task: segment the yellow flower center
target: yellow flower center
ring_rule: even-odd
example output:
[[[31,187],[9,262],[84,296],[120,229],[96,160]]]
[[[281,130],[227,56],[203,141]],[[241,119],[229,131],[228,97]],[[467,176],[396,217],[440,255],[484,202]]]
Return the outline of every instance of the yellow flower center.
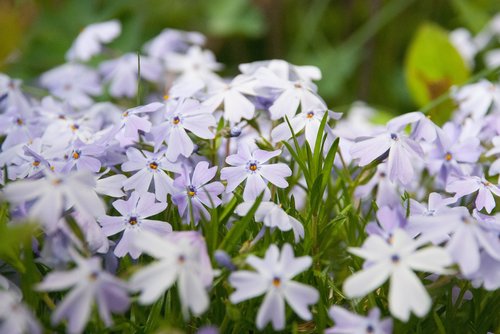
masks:
[[[306,117],[309,119],[313,118],[314,116],[314,112],[310,111],[308,112]]]
[[[180,122],[180,118],[176,116],[172,119],[172,123],[175,125],[179,124]]]
[[[450,161],[452,159],[452,155],[449,153],[448,152],[445,156],[445,160],[448,161]]]
[[[137,224],[138,220],[137,222],[137,217],[130,217],[128,223],[133,226]]]
[[[40,161],[33,161],[32,164],[34,167],[38,167],[40,165]]]
[[[255,163],[251,163],[249,166],[249,169],[252,171],[256,171],[257,169],[257,165]]]
[[[159,165],[155,162],[151,162],[149,165],[149,167],[153,170],[157,170],[158,166]]]
[[[74,160],[75,159],[79,159],[80,155],[78,152],[73,152],[72,156]]]
[[[280,287],[281,283],[281,282],[280,278],[276,277],[274,277],[273,280],[273,286],[278,287]]]

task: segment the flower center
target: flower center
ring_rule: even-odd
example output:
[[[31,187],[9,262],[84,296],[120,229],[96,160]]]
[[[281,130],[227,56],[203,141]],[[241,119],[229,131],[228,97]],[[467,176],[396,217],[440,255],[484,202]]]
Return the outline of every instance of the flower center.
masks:
[[[40,165],[40,161],[35,160],[35,161],[32,162],[32,166],[37,167]]]
[[[178,259],[178,263],[181,264],[183,264],[186,260],[185,256],[183,255],[179,255]]]
[[[149,165],[149,168],[153,170],[157,170],[158,166],[159,165],[155,162],[151,162]]]
[[[396,254],[395,254],[391,256],[391,261],[395,264],[399,263],[400,259],[400,257]]]
[[[99,273],[95,271],[91,273],[88,278],[89,278],[90,281],[94,281],[97,280]]]
[[[258,162],[255,160],[251,161],[250,160],[247,164],[247,167],[248,171],[252,172],[252,173],[256,172],[259,168]]]
[[[72,124],[70,127],[71,130],[74,131],[78,130],[79,129],[79,125],[75,124]]]
[[[190,197],[194,197],[195,196],[197,192],[196,191],[196,187],[195,187],[191,185],[189,186],[188,187],[188,192],[187,192]]]
[[[124,117],[128,117],[129,113],[130,112],[126,111],[122,113],[123,118]]]
[[[62,183],[62,180],[58,178],[56,178],[52,180],[52,184],[55,186],[56,186]]]
[[[390,135],[392,140],[398,140],[398,135],[394,133],[390,133],[392,134]]]
[[[80,158],[80,153],[76,151],[74,151],[72,155],[73,159],[75,159],[75,160]]]
[[[129,219],[128,223],[133,226],[137,224],[138,222],[137,217],[133,216],[132,215]]]
[[[370,324],[366,327],[366,333],[369,334],[374,333],[375,331],[374,327]]]
[[[180,122],[180,118],[177,116],[176,116],[172,119],[172,123],[175,125],[179,124]]]
[[[309,111],[306,116],[309,120],[310,119],[314,117],[314,112],[313,111]]]
[[[281,283],[281,279],[278,277],[274,277],[273,280],[272,284],[274,285],[272,286],[279,287],[280,287]]]
[[[450,161],[452,159],[452,155],[450,153],[446,153],[445,158],[446,161]]]
[[[17,125],[21,126],[22,124],[23,126],[24,122],[21,118],[17,118],[16,121]]]

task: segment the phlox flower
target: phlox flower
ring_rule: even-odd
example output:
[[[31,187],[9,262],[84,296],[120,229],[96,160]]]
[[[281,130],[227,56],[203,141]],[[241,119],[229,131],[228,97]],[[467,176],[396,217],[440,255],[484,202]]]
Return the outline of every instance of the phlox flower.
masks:
[[[157,126],[152,131],[156,151],[160,148],[163,142],[167,143],[166,157],[171,161],[175,162],[179,156],[189,157],[193,153],[194,147],[194,143],[188,135],[186,130],[190,131],[196,136],[205,139],[212,139],[215,135],[210,129],[216,125],[215,119],[207,107],[201,105],[197,100],[188,98],[174,101],[168,100],[166,104],[165,121]]]
[[[44,280],[35,288],[39,291],[59,291],[71,288],[70,292],[65,296],[64,300],[60,303],[52,314],[51,319],[53,324],[59,323],[64,319],[68,319],[67,332],[72,333],[82,333],[90,317],[93,303],[96,303],[99,316],[104,323],[108,326],[112,326],[112,320],[111,313],[124,313],[129,307],[130,302],[128,296],[126,284],[102,269],[101,259],[97,257],[87,259],[82,257],[74,251],[71,252],[76,265],[76,268],[66,271],[54,271],[45,276]]]
[[[387,174],[387,163],[382,163],[376,166],[376,172],[370,180],[365,184],[358,186],[355,190],[355,197],[361,199],[371,195],[372,191],[376,186],[375,198],[376,204],[380,207],[386,206],[393,207],[400,205],[401,200],[400,200],[402,193],[398,184],[390,180]]]
[[[316,303],[319,298],[319,293],[315,288],[292,280],[292,278],[309,268],[313,262],[310,256],[303,256],[295,259],[293,249],[289,244],[285,244],[281,251],[273,243],[266,252],[264,259],[251,255],[245,261],[257,271],[248,271],[244,270],[233,272],[229,277],[229,282],[236,290],[229,297],[230,301],[234,304],[266,294],[259,309],[256,320],[256,325],[259,330],[263,330],[270,321],[274,330],[283,330],[285,326],[285,301],[299,317],[305,320],[312,320],[312,315],[308,307]]]
[[[411,312],[422,318],[429,310],[431,306],[431,299],[419,279],[412,270],[424,271],[432,273],[443,274],[452,273],[444,268],[452,264],[451,258],[444,249],[432,246],[420,249],[421,242],[412,239],[402,230],[398,229],[394,233],[390,244],[378,235],[372,235],[366,239],[361,248],[349,248],[350,252],[367,260],[366,267],[347,278],[343,287],[346,297],[355,298],[363,297],[377,288],[390,278],[389,299],[389,308],[393,316],[403,321],[408,321]]]
[[[412,216],[409,218],[414,230],[422,234],[423,240],[437,240],[449,239],[446,245],[446,249],[453,259],[458,265],[462,274],[466,275],[471,275],[479,269],[480,263],[481,253],[486,252],[491,257],[499,261],[500,259],[500,242],[498,239],[498,227],[491,223],[492,216],[483,215],[476,211],[471,215],[465,207],[456,207],[439,215],[431,216]]]
[[[259,205],[255,213],[255,222],[263,222],[264,225],[270,228],[277,228],[282,231],[288,231],[292,230],[294,234],[295,242],[299,242],[304,236],[304,228],[300,221],[289,215],[280,207],[282,206],[269,201],[262,201]],[[234,212],[240,216],[244,216],[248,213],[255,202],[253,200],[239,204],[236,208]]]
[[[272,121],[285,117],[292,118],[295,114],[299,106],[301,106],[301,110],[306,111],[318,109],[323,110],[327,109],[325,102],[316,93],[316,88],[311,82],[302,80],[292,80],[280,78],[270,70],[266,68],[259,68],[255,74],[258,81],[258,86],[263,87],[260,89],[270,89],[279,92],[277,98],[269,109]],[[256,92],[260,91],[257,87]]]
[[[13,289],[3,290],[0,289],[0,333],[11,334],[21,334],[25,333],[36,334],[43,333],[40,324],[36,318],[23,302],[19,291]],[[0,276],[1,280],[4,278]]]
[[[97,157],[103,154],[104,150],[105,150],[102,146],[94,144],[86,144],[77,139],[72,145],[65,155],[67,159],[66,165],[63,167],[63,171],[66,172],[72,170],[74,167],[78,170],[86,171],[90,171],[96,173],[101,169],[101,162]]]
[[[71,47],[66,54],[66,59],[69,61],[80,60],[84,62],[90,60],[91,57],[101,52],[102,48],[102,44],[109,43],[121,34],[121,25],[118,19],[104,22],[91,24],[85,27],[80,33],[73,43]]]
[[[126,97],[131,98],[137,95],[137,84],[139,67],[139,60],[140,61],[140,76],[146,80],[154,82],[159,80],[161,72],[161,64],[154,59],[140,55],[140,60],[136,54],[132,53],[128,53],[118,58],[101,63],[99,70],[104,77],[104,81],[110,83],[109,93],[114,97]]]
[[[0,110],[18,110],[29,111],[30,104],[28,100],[22,91],[21,87],[22,81],[18,79],[14,79],[0,72]]]
[[[129,283],[131,290],[141,292],[137,301],[141,304],[151,304],[158,300],[176,281],[183,312],[186,318],[190,309],[197,316],[208,310],[209,300],[206,288],[210,286],[213,278],[213,274],[204,241],[198,237],[193,239],[192,232],[172,232],[166,239],[150,233],[144,233],[144,236],[135,240],[136,247],[157,260],[134,274],[131,278]]]
[[[146,151],[141,151],[132,147],[126,151],[127,161],[121,165],[123,172],[138,171],[126,180],[123,185],[125,190],[135,190],[141,194],[147,193],[153,181],[154,187],[154,192],[158,201],[166,201],[167,194],[173,194],[174,191],[172,178],[165,171],[176,172],[181,172],[181,169],[176,165],[168,161],[164,154],[164,151],[154,153]]]
[[[171,200],[177,205],[180,216],[186,216],[187,220],[190,221],[191,213],[194,219],[194,224],[197,224],[201,217],[208,219],[211,217],[208,211],[205,207],[214,208],[220,205],[222,202],[218,196],[224,191],[224,185],[220,182],[210,182],[215,176],[217,169],[216,165],[210,169],[207,161],[201,161],[195,167],[191,176],[187,170],[183,170],[180,176],[174,180],[174,185],[176,190]]]
[[[98,73],[94,70],[84,65],[76,63],[68,63],[52,69],[41,75],[40,80],[41,85],[49,90],[55,96],[67,102],[74,107],[79,108],[89,107],[93,102],[91,96],[96,96],[102,93],[102,89]]]
[[[227,157],[225,162],[233,167],[226,167],[221,170],[221,180],[227,180],[226,192],[231,193],[241,183],[246,180],[245,188],[243,194],[244,201],[250,201],[254,200],[265,190],[264,200],[270,199],[270,192],[264,179],[270,182],[280,188],[284,188],[288,186],[288,182],[284,178],[293,175],[291,170],[285,163],[267,164],[269,160],[280,155],[282,150],[268,151],[257,149],[252,152],[248,145],[239,145],[237,153]]]
[[[0,134],[6,136],[1,146],[3,151],[20,144],[27,144],[36,138],[40,131],[37,118],[35,117],[29,112],[16,108],[7,109],[7,112],[0,114]]]
[[[334,305],[336,306],[331,307],[329,311],[330,318],[335,321],[335,326],[325,330],[325,334],[391,334],[393,326],[392,319],[390,318],[380,318],[381,312],[377,307],[370,310],[369,314],[365,317],[352,312],[350,312],[341,307]]]
[[[139,136],[140,132],[147,133],[151,131],[152,125],[146,116],[141,116],[141,114],[154,112],[164,107],[162,103],[158,102],[154,102],[149,104],[129,109],[122,113],[120,122],[117,126],[115,138],[119,141],[121,146],[124,147],[130,145],[139,141]]]
[[[324,135],[318,133],[325,112],[329,113],[329,116],[335,119],[340,119],[341,114],[322,109],[302,109],[301,112],[289,120],[290,126],[286,121],[275,127],[271,133],[272,139],[276,142],[290,139],[292,136],[291,127],[296,135],[302,130],[304,129],[305,139],[313,151],[318,135]]]
[[[387,173],[391,181],[398,181],[405,185],[409,184],[413,179],[415,173],[414,168],[415,161],[422,160],[424,155],[421,147],[417,142],[406,135],[401,131],[409,121],[405,118],[396,118],[390,121],[385,130],[373,136],[358,138],[351,148],[350,152],[353,159],[359,159],[359,166],[365,166],[377,159],[385,159],[386,154],[388,154],[387,169]]]
[[[251,87],[253,84],[250,79],[241,75],[234,78],[229,84],[222,81],[212,81],[208,92],[209,96],[208,99],[203,102],[204,105],[209,106],[211,111],[215,111],[219,106],[223,105],[223,118],[233,124],[237,123],[244,119],[253,119],[255,111],[255,105],[244,95],[255,95]]]
[[[476,176],[463,176],[450,181],[446,187],[446,191],[450,193],[454,193],[456,198],[458,199],[467,195],[477,192],[475,204],[477,210],[484,209],[489,213],[496,207],[494,196],[500,196],[500,188],[483,178]]]
[[[173,229],[170,224],[162,221],[147,219],[146,218],[157,214],[165,210],[167,202],[156,202],[154,194],[148,192],[140,194],[134,191],[127,201],[119,200],[113,202],[113,206],[122,216],[110,216],[106,215],[98,218],[98,221],[102,227],[103,231],[106,236],[114,235],[123,231],[123,234],[119,242],[115,245],[114,254],[118,257],[122,257],[128,254],[135,260],[141,255],[141,251],[135,247],[134,239],[142,238],[145,232],[151,232],[163,237]]]
[[[463,86],[455,92],[453,97],[459,106],[460,112],[463,116],[472,116],[475,120],[482,119],[486,114],[492,105],[500,106],[500,89],[498,85],[483,79],[476,83]]]
[[[74,207],[76,211],[96,217],[104,215],[105,211],[103,202],[97,195],[95,191],[96,182],[94,176],[89,172],[81,171],[64,174],[46,172],[44,178],[33,180],[28,179],[20,180],[8,184],[4,189],[4,194],[8,201],[14,204],[20,204],[24,202],[33,201],[33,203],[29,210],[29,217],[39,221],[43,224],[49,226],[56,223],[63,213],[63,211]]]
[[[179,75],[177,82],[201,82],[206,83],[213,80],[217,80],[217,76],[213,72],[222,69],[223,65],[217,62],[213,53],[208,50],[203,50],[199,45],[193,45],[184,53],[169,53],[165,61],[166,68],[168,71]]]
[[[165,29],[151,41],[147,42],[144,48],[148,55],[158,59],[168,59],[169,54],[174,52],[181,53],[188,50],[190,45],[203,45],[206,39],[204,35],[198,32],[190,32],[167,28]]]
[[[374,222],[367,224],[366,228],[366,232],[370,235],[378,235],[385,239],[387,242],[391,242],[394,232],[398,229],[405,229],[407,222],[404,214],[401,209],[401,206],[397,206],[394,208],[387,206],[383,206],[377,211],[376,215],[378,223]]]

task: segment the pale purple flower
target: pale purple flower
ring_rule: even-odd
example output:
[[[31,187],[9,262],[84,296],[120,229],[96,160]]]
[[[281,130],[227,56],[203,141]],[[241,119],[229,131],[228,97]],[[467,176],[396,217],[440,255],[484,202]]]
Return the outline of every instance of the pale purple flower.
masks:
[[[423,159],[423,153],[422,149],[418,143],[404,134],[401,129],[406,124],[401,124],[398,119],[393,119],[393,123],[388,125],[384,131],[374,136],[358,138],[357,142],[352,146],[350,152],[353,159],[359,159],[359,166],[365,166],[377,159],[385,159],[386,154],[388,154],[387,173],[391,181],[398,181],[405,185],[409,184],[413,180],[415,172],[414,169],[415,162]]]
[[[295,243],[298,243],[304,236],[304,228],[300,221],[289,215],[282,209],[281,205],[275,204],[274,202],[263,201],[259,205],[255,213],[255,222],[263,222],[264,225],[270,228],[277,228],[282,231],[288,231],[292,230],[294,234]],[[235,213],[243,217],[248,213],[255,202],[253,200],[239,204],[235,209]]]
[[[306,320],[312,320],[312,315],[308,307],[319,300],[319,292],[313,287],[293,281],[292,278],[309,268],[313,262],[310,256],[303,256],[295,259],[293,249],[289,244],[285,244],[280,252],[277,246],[273,244],[267,250],[264,260],[253,255],[247,257],[246,262],[257,271],[241,271],[233,272],[229,277],[229,283],[237,290],[229,296],[230,301],[234,304],[266,294],[257,314],[256,323],[258,329],[262,331],[270,321],[274,330],[283,330],[286,324],[285,313],[285,301],[300,318]]]
[[[482,214],[475,211],[472,216],[466,208],[462,207],[457,207],[437,216],[410,216],[410,223],[416,231],[420,232],[422,240],[439,240],[446,239],[450,236],[445,248],[458,265],[462,274],[466,275],[471,275],[479,269],[480,265],[480,258],[481,251],[488,253],[490,257],[500,260],[500,243],[494,225],[489,221],[493,218]]]
[[[378,235],[371,235],[363,244],[362,248],[349,248],[350,252],[367,260],[365,267],[348,278],[344,283],[343,289],[347,297],[352,298],[363,297],[377,288],[390,278],[389,299],[389,308],[393,316],[405,322],[409,319],[411,311],[420,317],[426,315],[431,306],[431,299],[424,287],[413,270],[442,274],[452,273],[444,268],[452,264],[452,260],[445,250],[434,246],[418,249],[423,242],[413,240],[402,229],[397,229],[393,234],[392,242],[388,243]]]
[[[6,137],[1,145],[2,151],[20,144],[27,144],[34,139],[40,133],[39,125],[36,118],[28,113],[19,111],[18,109],[11,109],[0,115],[0,135],[5,135]]]
[[[192,175],[185,169],[179,177],[175,179],[174,186],[177,188],[175,193],[172,197],[172,201],[176,204],[180,215],[190,221],[192,214],[196,225],[201,218],[209,219],[210,215],[208,211],[205,207],[212,208],[219,206],[222,202],[218,196],[224,191],[224,185],[220,182],[208,182],[214,178],[217,171],[217,166],[210,168],[207,161],[201,161],[195,167]]]
[[[372,222],[368,224],[365,229],[369,235],[378,235],[385,239],[387,242],[391,242],[394,232],[398,229],[406,229],[407,222],[404,214],[402,211],[401,206],[397,206],[393,208],[387,206],[383,206],[377,211],[376,215],[378,223],[376,222]]]
[[[290,125],[286,121],[275,127],[271,133],[272,140],[276,142],[292,138],[292,133],[290,127],[291,126],[295,135],[299,134],[300,131],[304,129],[305,138],[312,150],[314,150],[316,140],[319,136],[323,136],[323,134],[319,134],[320,125],[326,111],[333,119],[339,119],[342,115],[339,113],[335,113],[329,110],[321,109],[303,109],[300,113],[290,119]]]
[[[19,291],[12,289],[4,290],[0,290],[0,333],[11,334],[22,334],[26,333],[33,334],[38,334],[43,332],[39,322],[33,314],[23,302]],[[4,278],[0,276],[0,278]]]
[[[280,188],[284,188],[288,186],[288,182],[284,178],[293,175],[291,170],[285,163],[266,164],[269,160],[280,155],[282,150],[268,151],[257,149],[252,152],[248,145],[239,145],[237,154],[230,155],[226,159],[226,163],[234,167],[226,167],[221,170],[221,180],[227,180],[226,192],[230,194],[241,183],[246,180],[245,188],[243,194],[244,201],[250,201],[254,200],[265,190],[265,194],[263,200],[268,200],[270,197],[270,192],[267,186],[266,180]]]
[[[258,85],[262,87],[261,90],[265,89],[270,90],[277,91],[279,95],[269,109],[271,115],[271,119],[276,120],[284,117],[293,118],[300,104],[302,110],[313,110],[317,109],[326,110],[327,108],[325,102],[316,93],[316,88],[311,82],[299,79],[291,80],[281,78],[269,69],[263,67],[258,69],[255,75],[259,82]],[[257,92],[261,91],[256,87]]]
[[[149,56],[159,59],[168,59],[170,53],[174,52],[181,53],[187,51],[190,45],[194,44],[197,45],[203,45],[206,39],[205,36],[197,32],[190,32],[167,28],[163,30],[160,34],[146,44],[144,48]]]
[[[56,309],[52,314],[51,319],[53,324],[59,323],[64,319],[68,319],[67,332],[72,333],[82,333],[91,315],[92,305],[96,303],[99,316],[106,326],[112,326],[112,318],[111,313],[124,313],[129,307],[130,302],[128,296],[126,284],[102,269],[101,259],[96,257],[87,259],[82,257],[73,250],[72,255],[77,266],[73,269],[66,271],[55,271],[48,274],[43,281],[35,288],[39,291],[59,291],[71,288],[70,292],[67,294],[62,302],[58,304]]]
[[[334,327],[325,330],[325,334],[391,334],[393,326],[392,319],[390,318],[380,318],[381,314],[380,310],[376,308],[371,309],[369,313],[366,317],[350,312],[343,308],[336,305],[330,308],[329,313],[330,317],[335,323]]]
[[[69,61],[79,60],[83,61],[87,61],[91,59],[91,57],[101,52],[102,48],[102,44],[109,43],[121,34],[121,25],[118,19],[104,22],[91,24],[85,27],[80,33],[73,43],[71,47],[66,54],[66,59]]]
[[[135,190],[141,194],[147,193],[153,181],[154,186],[154,190],[157,200],[162,201],[166,201],[167,194],[173,194],[174,191],[172,178],[165,171],[181,173],[181,170],[179,167],[167,160],[163,151],[155,153],[145,151],[141,151],[133,147],[128,149],[126,153],[129,160],[121,165],[124,172],[137,171],[136,173],[127,179],[124,183],[124,190]]]
[[[146,116],[139,116],[143,113],[152,113],[164,107],[164,104],[159,102],[154,102],[149,104],[129,109],[122,113],[120,122],[116,131],[117,131],[115,138],[119,141],[121,146],[124,147],[130,145],[139,141],[139,133],[147,133],[151,131],[152,125]]]
[[[73,106],[79,108],[88,107],[94,102],[90,96],[100,95],[102,90],[98,74],[96,71],[84,65],[75,63],[68,63],[52,69],[41,75],[40,80],[41,85],[49,90],[53,95],[66,101]]]
[[[500,288],[500,259],[491,257],[487,252],[482,252],[480,258],[480,265],[477,271],[467,277],[472,281],[472,284],[475,288],[482,287],[486,290],[491,291],[495,291]]]
[[[387,206],[394,207],[400,205],[402,192],[398,189],[400,188],[397,183],[391,181],[387,174],[387,163],[382,163],[377,165],[376,172],[370,180],[365,184],[358,186],[355,190],[355,197],[360,199],[365,198],[370,195],[376,186],[375,201],[379,207]]]
[[[495,200],[493,195],[500,196],[500,188],[483,178],[476,176],[463,176],[451,181],[446,185],[446,191],[450,193],[454,193],[457,199],[476,192],[477,190],[477,196],[475,202],[476,209],[480,210],[484,208],[489,214],[496,206]]]
[[[28,100],[22,92],[21,87],[22,81],[18,79],[13,79],[2,73],[0,73],[0,110],[12,110],[25,111],[30,112],[30,104]]]
[[[223,65],[217,62],[213,53],[208,50],[203,50],[199,45],[193,45],[184,53],[169,53],[165,60],[166,69],[171,72],[179,75],[177,82],[187,82],[191,81],[196,82],[201,81],[205,83],[213,80],[217,80],[217,76],[213,72],[222,69]]]
[[[104,77],[104,81],[110,83],[109,91],[111,96],[118,98],[121,97],[126,97],[131,98],[137,95],[137,85],[139,66],[138,56],[133,53],[127,53],[119,58],[101,63],[99,70]],[[140,55],[140,74],[142,78],[153,82],[158,81],[161,73],[161,64],[154,59]]]
[[[116,197],[121,197],[126,196],[122,189],[123,188],[123,184],[127,178],[124,174],[117,174],[106,177],[102,177],[109,172],[109,168],[107,170],[100,174],[96,176],[96,185],[95,190],[98,194],[118,198]]]
[[[250,78],[241,75],[235,77],[231,82],[227,83],[220,81],[211,82],[208,94],[209,98],[202,103],[209,107],[211,111],[214,111],[222,105],[223,105],[223,118],[233,124],[237,123],[244,119],[253,119],[255,111],[255,105],[244,95],[253,95],[254,93],[251,87],[253,85]]]
[[[445,213],[449,212],[450,208],[449,205],[455,203],[457,199],[453,197],[444,197],[437,193],[434,192],[429,194],[428,202],[427,206],[413,199],[410,199],[410,216],[436,216]]]
[[[204,241],[199,238],[193,239],[192,232],[172,232],[166,239],[150,233],[144,233],[143,237],[135,240],[136,246],[143,252],[153,257],[157,260],[134,274],[130,280],[129,284],[132,290],[140,292],[138,303],[143,304],[151,304],[158,300],[176,281],[184,316],[187,317],[190,309],[194,315],[200,315],[208,309],[209,299],[206,289],[212,284],[213,274]]]
[[[495,156],[499,157],[500,153],[500,136],[495,136],[492,140],[493,147],[488,151],[486,153],[486,157]],[[491,165],[489,169],[488,174],[489,176],[498,175],[499,175],[499,181],[500,179],[500,158],[497,158]]]
[[[30,201],[34,201],[29,211],[29,216],[45,225],[49,226],[56,223],[63,213],[63,211],[74,207],[76,211],[96,217],[104,215],[105,211],[103,202],[97,195],[95,191],[96,182],[94,177],[91,173],[78,171],[67,174],[62,174],[46,172],[44,178],[33,180],[21,180],[10,183],[4,188],[4,195],[12,204],[19,204]]]
[[[164,141],[167,143],[166,157],[174,163],[180,155],[187,157],[191,156],[195,147],[193,142],[185,130],[191,131],[195,136],[205,139],[211,139],[215,137],[214,133],[210,129],[216,126],[216,121],[210,111],[196,100],[192,99],[183,99],[174,101],[169,99],[166,103],[166,111],[165,116],[166,120],[152,130],[156,150],[159,149]]]
[[[471,68],[474,66],[474,56],[479,52],[479,47],[475,41],[470,31],[464,28],[459,28],[454,30],[449,33],[449,40],[467,63]]]
[[[466,85],[457,90],[454,94],[453,98],[458,103],[460,111],[463,116],[471,116],[476,120],[484,117],[492,105],[500,106],[500,89],[498,85],[483,79],[476,83]]]
[[[127,201],[119,200],[113,202],[113,206],[122,216],[110,216],[106,215],[98,218],[98,222],[101,224],[103,231],[106,236],[111,236],[123,231],[123,235],[114,250],[114,254],[118,257],[123,257],[128,253],[133,259],[137,259],[141,254],[141,250],[135,247],[135,240],[143,237],[144,233],[150,232],[160,236],[164,236],[172,231],[171,224],[157,220],[145,219],[166,210],[167,202],[156,202],[154,194],[146,192],[141,194],[133,192]]]
[[[101,146],[94,144],[86,144],[77,139],[70,148],[68,152],[65,156],[67,156],[67,162],[63,169],[64,173],[65,172],[69,171],[76,167],[77,170],[90,171],[96,173],[101,169],[101,162],[97,157],[103,154],[105,149]]]

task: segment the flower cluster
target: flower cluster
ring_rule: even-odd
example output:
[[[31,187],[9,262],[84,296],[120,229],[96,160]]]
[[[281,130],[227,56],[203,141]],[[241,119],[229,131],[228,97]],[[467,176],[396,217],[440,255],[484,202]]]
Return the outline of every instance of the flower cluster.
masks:
[[[367,121],[375,110],[355,103],[346,117],[329,109],[313,82],[321,79],[321,72],[315,66],[296,66],[280,59],[242,64],[235,78],[223,78],[216,73],[223,67],[203,45],[206,37],[198,33],[167,29],[144,46],[142,54],[127,53],[94,66],[94,55],[105,57],[104,46],[121,34],[121,23],[115,20],[91,25],[83,29],[66,54],[67,62],[41,75],[38,82],[46,92],[42,97],[27,95],[23,83],[0,73],[0,182],[6,232],[32,222],[39,226],[30,243],[20,248],[24,259],[34,258],[30,271],[38,280],[36,285],[23,283],[20,288],[0,274],[0,333],[39,333],[47,326],[63,326],[68,333],[80,333],[105,326],[119,332],[125,328],[148,332],[156,327],[161,316],[171,325],[185,319],[187,326],[220,325],[220,331],[248,332],[267,329],[286,330],[302,326],[329,333],[390,333],[394,326],[391,316],[404,324],[413,316],[423,319],[457,311],[469,289],[493,291],[500,287],[500,222],[495,214],[500,193],[500,89],[497,83],[484,80],[459,87],[450,92],[457,107],[450,120],[440,126],[420,111],[403,114],[380,126]],[[451,37],[464,51],[463,36],[457,31]],[[492,29],[473,40],[476,44],[494,35]],[[49,321],[44,320],[45,307],[54,308]],[[24,304],[27,293],[41,296]],[[140,87],[148,85],[150,94],[143,97]],[[350,311],[338,305],[351,299]],[[328,329],[327,314],[335,324]],[[437,301],[442,296],[454,303]],[[7,261],[10,270],[20,269]],[[96,102],[107,95],[109,102]],[[439,294],[428,292],[441,287]],[[356,302],[367,295],[366,303]]]

